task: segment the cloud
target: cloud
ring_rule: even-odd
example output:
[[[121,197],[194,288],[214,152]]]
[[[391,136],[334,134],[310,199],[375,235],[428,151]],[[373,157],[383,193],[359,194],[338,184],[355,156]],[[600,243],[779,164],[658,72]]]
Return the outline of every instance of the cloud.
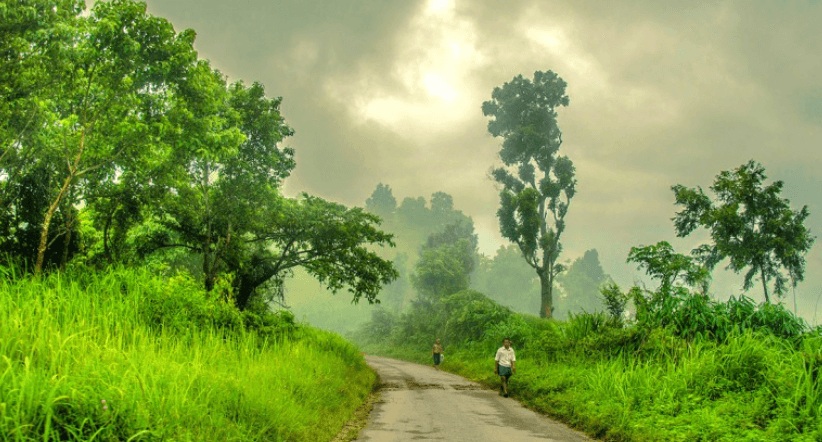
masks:
[[[333,2],[282,1],[148,0],[149,11],[170,19],[178,29],[191,26],[198,31],[197,49],[232,78],[263,82],[269,94],[284,96],[283,113],[297,134],[286,142],[296,149],[298,166],[285,185],[288,194],[305,191],[350,205],[362,205],[379,181],[391,185],[396,196],[426,196],[441,190],[453,195],[457,207],[475,219],[484,251],[491,253],[502,241],[496,224],[497,192],[486,174],[495,163],[501,140],[488,136],[480,107],[494,88],[520,74],[530,77],[536,70],[553,70],[568,82],[569,106],[558,111],[564,142],[562,149],[576,164],[580,191],[572,203],[564,239],[565,257],[572,259],[591,248],[598,248],[605,270],[629,284],[639,273],[624,263],[629,246],[669,240],[683,253],[701,238],[674,239],[671,218],[675,211],[670,185],[709,186],[715,175],[753,159],[763,162],[771,178],[785,180],[785,194],[797,208],[809,204],[811,231],[822,232],[822,168],[822,82],[822,44],[817,28],[822,19],[820,2],[777,3],[730,1],[656,2],[546,1],[458,1],[454,0]],[[800,305],[822,292],[822,260],[818,243],[808,257],[807,280],[801,287]],[[720,293],[733,293],[742,276],[724,275],[715,286]]]

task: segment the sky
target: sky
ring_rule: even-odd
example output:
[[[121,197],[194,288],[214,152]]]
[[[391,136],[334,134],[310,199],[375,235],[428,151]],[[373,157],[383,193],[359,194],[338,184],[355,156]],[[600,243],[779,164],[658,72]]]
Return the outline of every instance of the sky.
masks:
[[[270,96],[283,96],[282,113],[296,133],[284,142],[296,150],[297,167],[284,186],[287,196],[305,192],[351,206],[362,206],[379,182],[390,185],[397,200],[443,191],[453,196],[456,207],[474,219],[482,254],[491,255],[504,243],[497,224],[498,191],[488,172],[501,164],[498,153],[502,140],[488,134],[481,106],[494,89],[520,74],[531,79],[535,71],[553,71],[566,81],[570,105],[557,111],[564,142],[559,151],[576,165],[577,195],[571,200],[561,260],[578,258],[588,249],[597,248],[604,270],[624,287],[643,280],[641,272],[625,261],[630,247],[668,241],[682,254],[708,239],[704,231],[677,239],[671,219],[676,211],[671,185],[709,188],[718,172],[733,169],[752,159],[763,165],[770,180],[784,180],[783,194],[796,210],[807,204],[811,215],[805,223],[816,236],[822,231],[822,32],[822,1],[611,1],[370,0],[352,1],[184,0],[147,0],[148,12],[168,19],[178,31],[191,27],[198,33],[194,48],[232,81],[261,82]],[[796,288],[798,312],[812,323],[822,322],[822,239],[808,252],[805,281]],[[718,299],[741,294],[742,274],[715,270],[712,289]],[[765,299],[757,284],[746,294],[758,302]],[[793,310],[793,292],[785,302]]]

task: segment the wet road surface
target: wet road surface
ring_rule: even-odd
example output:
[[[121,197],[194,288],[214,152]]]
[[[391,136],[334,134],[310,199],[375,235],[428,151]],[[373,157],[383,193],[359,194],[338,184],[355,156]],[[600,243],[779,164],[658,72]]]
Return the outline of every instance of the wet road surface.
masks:
[[[386,442],[397,441],[463,441],[480,442],[484,441],[517,442],[545,441],[568,442],[593,441],[582,433],[525,408],[513,399],[500,397],[498,391],[488,390],[476,383],[456,375],[440,371],[435,371],[432,367],[381,357],[366,355],[366,362],[377,371],[383,384],[379,401],[375,403],[368,425],[359,433],[358,441]]]

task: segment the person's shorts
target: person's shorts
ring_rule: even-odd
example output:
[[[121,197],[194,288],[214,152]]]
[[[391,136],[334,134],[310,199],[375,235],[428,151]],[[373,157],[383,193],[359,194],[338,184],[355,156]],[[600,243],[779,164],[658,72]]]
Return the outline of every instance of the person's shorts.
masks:
[[[434,365],[439,365],[441,361],[440,354],[438,353],[434,353],[433,356],[433,361]]]
[[[512,371],[511,367],[504,366],[499,364],[498,369],[498,373],[500,377],[509,377],[512,375]]]

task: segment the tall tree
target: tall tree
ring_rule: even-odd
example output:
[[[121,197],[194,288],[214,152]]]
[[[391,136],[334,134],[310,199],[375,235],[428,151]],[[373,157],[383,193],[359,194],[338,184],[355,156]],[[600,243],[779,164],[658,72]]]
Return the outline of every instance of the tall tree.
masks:
[[[769,185],[763,185],[766,178],[764,167],[752,160],[731,171],[721,171],[710,188],[715,193],[717,201],[712,201],[699,186],[695,189],[679,185],[672,186],[676,199],[676,204],[684,207],[673,219],[678,237],[685,237],[699,227],[709,229],[713,243],[702,245],[692,251],[710,270],[727,257],[730,261],[728,267],[738,273],[747,267],[743,285],[744,290],[752,288],[754,277],[759,276],[766,302],[770,302],[769,282],[774,279],[773,292],[781,297],[786,291],[788,279],[794,288],[804,277],[805,255],[812,245],[815,239],[803,224],[809,213],[806,205],[797,211],[791,209],[789,200],[780,197],[783,181],[776,181]]]
[[[519,75],[510,82],[493,89],[492,100],[482,103],[483,115],[493,117],[488,124],[489,133],[504,140],[499,154],[504,166],[493,170],[492,174],[496,182],[503,186],[500,195],[501,205],[497,212],[502,236],[518,245],[526,262],[534,269],[540,280],[541,296],[540,316],[551,317],[553,309],[553,285],[555,277],[565,269],[557,261],[561,252],[560,238],[565,228],[565,218],[576,187],[575,171],[572,161],[566,156],[559,156],[558,151],[562,143],[562,135],[557,122],[556,107],[569,105],[569,99],[565,92],[566,84],[556,73],[535,71],[533,82]]]
[[[59,178],[62,155],[49,147],[49,138],[45,129],[53,127],[57,118],[54,111],[55,97],[59,95],[59,85],[66,81],[66,73],[70,60],[64,56],[64,48],[74,41],[76,18],[82,9],[82,2],[74,0],[20,0],[12,2],[4,2],[0,8],[0,233],[0,250],[28,263],[36,262],[43,217],[51,202],[51,190]],[[52,233],[48,239],[48,263],[58,264],[61,256],[69,257],[68,250],[71,244],[71,238],[63,244],[55,243],[59,235]],[[65,234],[65,228],[74,228],[65,213],[57,213],[54,217],[61,233]],[[63,203],[58,211],[73,214],[73,209]]]
[[[255,83],[249,87],[237,82],[226,88],[224,77],[215,72],[204,69],[199,84],[213,84],[207,94],[195,90],[186,96],[206,98],[196,101],[187,117],[197,121],[186,125],[200,141],[193,146],[197,149],[183,148],[177,150],[179,155],[175,172],[178,178],[157,211],[160,222],[167,230],[153,233],[154,248],[183,247],[199,255],[202,259],[201,272],[206,291],[211,291],[218,274],[228,269],[226,259],[228,254],[242,255],[247,247],[248,237],[265,228],[264,222],[267,210],[276,210],[280,197],[278,187],[294,167],[293,150],[286,147],[281,148],[277,145],[294,131],[284,122],[279,110],[281,98],[267,98],[262,85]]]

